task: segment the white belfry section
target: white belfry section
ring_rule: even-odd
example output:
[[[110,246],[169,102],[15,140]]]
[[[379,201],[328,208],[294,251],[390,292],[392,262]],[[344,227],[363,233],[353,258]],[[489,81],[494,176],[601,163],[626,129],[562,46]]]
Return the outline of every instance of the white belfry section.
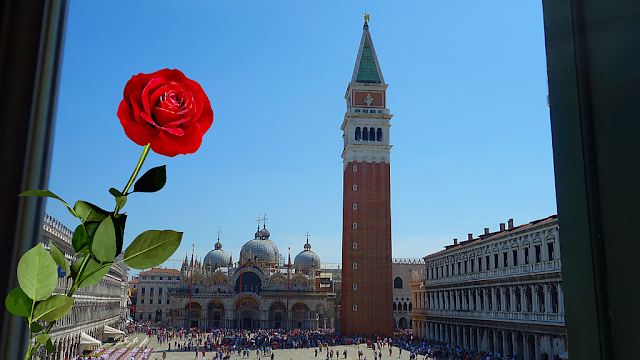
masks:
[[[390,120],[392,116],[386,106],[386,90],[388,86],[384,81],[367,23],[365,23],[352,78],[348,86],[345,97],[347,108],[341,128],[343,132],[344,148],[342,154],[344,170],[349,162],[375,162],[390,163]]]

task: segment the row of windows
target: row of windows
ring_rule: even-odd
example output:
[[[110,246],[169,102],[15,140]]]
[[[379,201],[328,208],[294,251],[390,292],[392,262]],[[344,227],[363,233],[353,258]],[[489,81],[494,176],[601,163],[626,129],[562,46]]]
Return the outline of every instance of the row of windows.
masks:
[[[374,127],[369,128],[365,127],[361,129],[360,127],[356,127],[355,134],[355,140],[360,141],[383,141],[382,129],[377,127],[377,131]]]
[[[373,109],[370,110],[366,109],[357,109],[357,108],[353,110],[355,111],[353,112],[358,113],[369,113],[374,114],[378,113],[379,114],[383,114],[383,110],[379,110]]]
[[[155,277],[153,276],[150,277],[151,280],[155,280]],[[167,280],[172,280],[172,277],[168,277]],[[163,277],[159,277],[159,280],[163,280]],[[142,279],[146,279],[146,276],[143,276]]]
[[[480,272],[484,270],[497,269],[501,267],[519,266],[518,250],[512,250],[512,265],[509,265],[509,251],[502,252],[502,260],[498,254],[493,254],[493,265],[489,254],[484,257],[484,262],[481,256],[476,259],[471,259],[463,261],[459,261],[455,264],[444,265],[439,267],[433,267],[428,270],[426,275],[428,279],[435,279],[448,276],[459,275],[476,272],[475,266],[477,261],[477,271]],[[535,252],[533,262],[538,263],[542,261],[541,245],[534,245]],[[531,263],[529,248],[524,247],[522,264],[527,264]],[[554,260],[554,243],[550,241],[547,245],[549,261]]]
[[[162,295],[163,291],[163,288],[158,288],[158,295]],[[150,288],[150,295],[154,295],[154,287]],[[141,294],[144,295],[145,293],[146,288],[142,287],[141,290]]]
[[[470,296],[466,290],[459,294],[452,291],[442,291],[425,293],[426,296],[421,296],[423,305],[428,309],[437,310],[462,310],[485,311],[532,312],[547,312],[560,313],[559,292],[558,288],[554,283],[547,288],[537,287],[533,290],[526,284],[522,292],[519,287],[512,291],[508,289],[503,291],[499,288],[492,290],[486,290],[482,289],[477,291],[473,290]]]
[[[144,299],[140,299],[140,304],[144,304]],[[149,304],[153,304],[153,299],[149,299]],[[167,306],[168,305],[170,304],[170,300],[167,299],[166,302]],[[161,299],[158,299],[158,304],[161,304]]]
[[[401,304],[396,304],[394,301],[393,306],[393,311],[396,312],[408,312],[412,311],[412,305],[410,302],[409,304],[405,303]]]

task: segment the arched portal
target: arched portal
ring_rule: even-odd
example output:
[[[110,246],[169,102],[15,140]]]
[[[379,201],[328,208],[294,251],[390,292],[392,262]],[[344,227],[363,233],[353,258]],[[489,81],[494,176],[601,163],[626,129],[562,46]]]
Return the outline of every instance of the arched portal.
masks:
[[[405,318],[400,318],[399,321],[398,326],[399,328],[403,328],[403,329],[407,327],[407,322]]]
[[[200,326],[199,321],[202,315],[202,307],[199,303],[195,302],[191,302],[190,305],[188,302],[185,306],[185,309],[188,315],[189,323],[189,327],[191,328],[195,328]]]
[[[249,330],[249,329],[253,329],[253,320],[254,316],[253,312],[249,310],[246,310],[241,313],[240,320],[241,328]]]
[[[308,317],[308,313],[309,309],[306,304],[300,303],[296,303],[292,308],[292,313],[293,323],[294,327],[300,329],[305,329],[304,325],[305,321]]]
[[[224,310],[224,305],[219,301],[214,301],[208,304],[208,316],[211,320],[210,324],[215,328],[217,328],[221,327],[221,317]]]
[[[285,305],[281,302],[276,302],[271,305],[269,312],[269,316],[272,323],[271,326],[276,329],[285,327],[283,322],[285,315],[286,309]]]

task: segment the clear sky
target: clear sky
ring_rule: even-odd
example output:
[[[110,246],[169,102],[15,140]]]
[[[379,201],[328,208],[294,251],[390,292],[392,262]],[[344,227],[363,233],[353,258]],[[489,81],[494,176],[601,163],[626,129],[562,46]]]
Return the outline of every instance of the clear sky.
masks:
[[[143,148],[126,138],[116,115],[126,81],[139,72],[149,73],[164,68],[176,68],[201,84],[211,101],[215,120],[197,153],[168,158],[151,152],[142,171],[166,163],[168,183],[159,193],[130,195],[124,210],[128,215],[124,246],[147,229],[171,229],[184,232],[183,242],[173,258],[184,258],[195,243],[196,256],[202,257],[213,248],[220,227],[223,247],[237,261],[241,245],[255,236],[257,214],[268,214],[267,228],[282,254],[291,246],[292,259],[303,247],[307,230],[312,248],[324,262],[341,262],[342,210],[342,133],[340,129],[346,107],[344,95],[355,64],[365,12],[370,13],[370,31],[387,87],[387,105],[391,113],[391,183],[393,258],[422,257],[442,249],[455,238],[466,239],[467,233],[480,234],[486,226],[494,231],[511,217],[517,225],[556,213],[549,112],[546,106],[547,85],[542,6],[540,1],[238,1],[120,1],[100,2],[71,0],[68,16],[49,189],[71,203],[82,199],[111,210],[115,205],[109,187],[123,188]],[[74,230],[78,223],[58,202],[48,201],[47,212]],[[165,266],[181,265],[170,261]]]

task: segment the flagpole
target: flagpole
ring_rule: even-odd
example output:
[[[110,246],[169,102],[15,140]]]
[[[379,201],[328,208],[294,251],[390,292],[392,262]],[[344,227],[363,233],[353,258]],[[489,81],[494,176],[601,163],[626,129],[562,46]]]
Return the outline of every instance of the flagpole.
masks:
[[[194,255],[194,244],[192,244],[192,252],[191,265],[190,284],[190,295],[189,310],[191,310],[192,302],[192,297],[193,279],[193,275],[194,263],[193,259]],[[192,314],[189,314],[189,318],[191,315]]]
[[[239,264],[240,268],[240,273],[239,290],[238,311],[238,326],[239,330],[242,326],[241,321],[241,316],[240,312],[241,308],[242,290],[242,276],[243,272],[242,259],[242,250],[244,249],[241,249],[240,254]]]
[[[289,313],[289,298],[290,278],[290,269],[291,265],[290,252],[290,246],[288,249],[288,256],[287,277],[287,301],[286,314],[285,312],[287,322],[286,327],[288,329],[290,328]]]

